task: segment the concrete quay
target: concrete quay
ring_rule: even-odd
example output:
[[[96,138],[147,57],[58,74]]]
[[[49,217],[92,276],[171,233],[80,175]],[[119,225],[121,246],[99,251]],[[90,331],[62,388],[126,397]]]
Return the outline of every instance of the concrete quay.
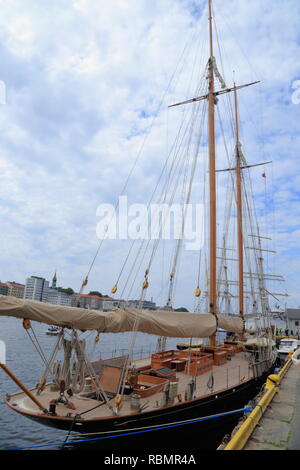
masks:
[[[300,368],[292,363],[283,378],[279,386],[279,390],[275,395],[243,449],[248,451],[255,450],[300,450]]]

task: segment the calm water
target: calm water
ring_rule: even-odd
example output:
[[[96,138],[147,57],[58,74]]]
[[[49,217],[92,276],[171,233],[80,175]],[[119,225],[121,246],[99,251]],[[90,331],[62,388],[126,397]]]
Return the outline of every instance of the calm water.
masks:
[[[9,449],[30,446],[47,443],[59,443],[64,441],[66,437],[66,432],[53,429],[35,423],[10,410],[4,403],[3,399],[6,393],[13,393],[18,391],[17,385],[0,369],[0,449]],[[45,366],[23,328],[20,320],[12,318],[3,318],[1,322],[0,339],[6,343],[6,363],[19,379],[30,388],[36,385],[44,371]],[[93,349],[93,340],[96,333],[91,333],[88,337],[87,352],[90,360],[126,354],[131,342],[132,335],[128,333],[116,335],[110,334],[102,335],[96,350]],[[55,336],[46,335],[47,325],[33,323],[33,329],[46,356],[48,358],[57,340]],[[136,357],[140,355],[146,356],[155,351],[157,337],[149,335],[137,335],[134,351]],[[177,339],[168,339],[167,348],[176,348],[176,343],[183,340]],[[80,435],[72,433],[69,440],[77,439]],[[59,446],[44,447],[48,450],[58,450]],[[279,320],[278,327],[284,326]]]

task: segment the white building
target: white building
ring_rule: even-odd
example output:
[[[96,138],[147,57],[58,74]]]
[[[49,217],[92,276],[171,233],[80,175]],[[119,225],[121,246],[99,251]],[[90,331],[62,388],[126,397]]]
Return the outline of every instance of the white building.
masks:
[[[288,330],[290,335],[299,335],[300,333],[300,308],[287,308],[286,311],[286,321]]]
[[[24,293],[24,299],[31,300],[39,301],[43,302],[47,302],[47,299],[49,287],[49,281],[43,278],[35,276],[31,276],[30,278],[27,278]]]
[[[47,298],[46,302],[51,304],[58,305],[67,306],[71,306],[71,302],[72,296],[69,295],[64,292],[61,292],[55,289],[49,287],[48,291]]]
[[[128,306],[132,308],[140,309],[155,310],[156,310],[156,303],[151,300],[152,301],[142,300],[129,300],[127,303]]]
[[[79,294],[75,294],[72,296],[72,306],[88,309],[104,311],[108,311],[115,308],[113,299],[109,297],[100,297],[96,295]]]
[[[109,298],[103,298],[102,302],[102,306],[101,310],[102,310],[105,312],[116,309],[117,308],[124,308],[126,307],[128,303],[124,300],[120,300]]]

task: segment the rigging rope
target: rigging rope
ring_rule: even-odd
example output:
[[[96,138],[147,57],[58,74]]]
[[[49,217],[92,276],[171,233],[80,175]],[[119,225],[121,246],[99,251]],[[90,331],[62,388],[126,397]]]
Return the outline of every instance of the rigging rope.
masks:
[[[168,92],[170,89],[175,77],[176,77],[177,71],[182,60],[191,44],[193,44],[195,38],[198,34],[197,29],[193,34],[190,39],[187,40],[181,53],[178,61],[166,87],[159,102],[158,107],[151,122],[148,133],[144,137],[142,144],[138,152],[132,167],[126,180],[122,190],[121,195],[125,194],[130,179],[134,171],[141,156],[149,136],[156,120],[159,114]],[[79,293],[79,297],[83,290],[86,285],[87,285],[89,276],[95,263],[103,243],[105,236],[100,242],[91,263],[86,276],[82,284]],[[119,206],[119,199],[115,205],[115,211]],[[113,216],[108,225],[109,226],[113,218]],[[184,63],[181,68],[184,69]]]

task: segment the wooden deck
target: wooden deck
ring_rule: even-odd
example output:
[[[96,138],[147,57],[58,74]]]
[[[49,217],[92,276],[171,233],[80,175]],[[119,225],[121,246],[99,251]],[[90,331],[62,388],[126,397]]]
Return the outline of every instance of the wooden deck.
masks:
[[[237,385],[253,377],[252,369],[250,368],[244,352],[239,352],[232,356],[226,363],[219,366],[214,365],[210,370],[196,377],[196,386],[195,397],[206,396]],[[82,419],[92,419],[110,417],[113,415],[112,409],[116,410],[116,403],[114,398],[109,399],[110,409],[106,404],[96,407],[101,403],[97,400],[92,398],[86,398],[84,393],[80,393],[68,399],[74,405],[74,409],[69,408],[63,404],[56,404],[56,412],[58,416],[73,416],[83,413]],[[11,396],[10,404],[22,410],[26,413],[40,414],[41,412],[29,397],[24,393],[18,393]],[[145,396],[140,399],[141,413],[156,409],[162,406],[163,392],[160,391],[150,396]],[[177,380],[178,388],[173,403],[169,403],[168,407],[180,400],[185,401],[185,394],[188,384],[192,378],[183,371],[177,371],[175,375]],[[51,401],[56,400],[59,396],[59,391],[50,391],[50,385],[47,385],[42,393],[37,397],[47,410]],[[118,416],[128,415],[139,412],[131,406],[132,395],[124,395],[122,401],[121,407],[118,411]],[[151,365],[151,357],[134,361],[134,364],[137,369]],[[140,375],[141,383],[143,385],[143,377]],[[33,388],[32,391],[35,395],[37,390]],[[211,388],[212,383],[211,376],[213,376],[213,387]]]

